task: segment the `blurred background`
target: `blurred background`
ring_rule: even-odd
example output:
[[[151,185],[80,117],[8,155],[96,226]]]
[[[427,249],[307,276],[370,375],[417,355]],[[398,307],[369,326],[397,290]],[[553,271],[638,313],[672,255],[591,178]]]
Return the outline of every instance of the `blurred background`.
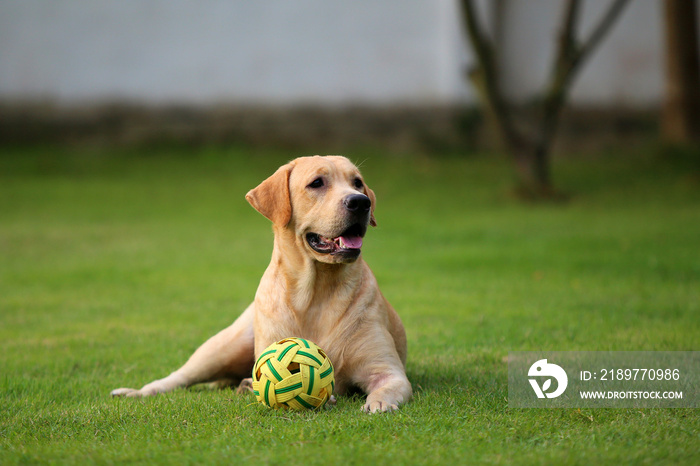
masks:
[[[463,2],[452,0],[369,1],[273,0],[268,2],[160,0],[121,2],[105,0],[1,0],[0,5],[0,143],[31,141],[102,141],[126,144],[165,140],[196,142],[234,142],[277,144],[287,147],[318,146],[337,151],[357,144],[380,144],[400,151],[427,148],[470,148],[487,146],[500,137],[484,124],[482,101],[467,75],[479,60],[466,32]],[[572,80],[559,140],[590,144],[594,135],[607,142],[621,138],[657,136],[661,110],[670,97],[668,52],[678,47],[669,43],[669,31],[688,28],[668,15],[668,4],[678,4],[693,28],[699,7],[692,1],[637,0],[628,2]],[[499,91],[514,108],[525,109],[544,94],[557,54],[567,3],[557,0],[498,0],[474,2],[479,20],[493,47]],[[593,32],[614,1],[587,1],[578,6],[575,30],[581,43]],[[697,55],[697,31],[690,33],[695,42],[690,53]],[[687,105],[698,106],[697,89]]]
[[[571,463],[571,451],[600,464],[654,463],[698,464],[700,417],[685,410],[599,410],[595,411],[506,410],[508,351],[697,351],[700,331],[700,99],[698,20],[700,8],[694,0],[264,0],[0,0],[0,354],[0,424],[0,464],[60,461],[179,463],[221,462],[236,453],[312,458],[387,458],[386,463]],[[117,403],[107,395],[116,387],[139,386],[179,366],[204,340],[226,326],[248,305],[270,259],[271,225],[243,197],[284,162],[301,155],[344,153],[357,164],[377,196],[376,219],[362,250],[386,297],[402,316],[410,344],[407,372],[416,394],[406,417],[394,418],[381,441],[356,421],[355,399],[339,402],[340,417],[315,417],[303,432],[283,417],[290,448],[271,449],[268,436],[260,436],[260,417],[244,415],[252,400],[219,392],[179,392],[152,403]],[[216,397],[230,417],[199,410]]]

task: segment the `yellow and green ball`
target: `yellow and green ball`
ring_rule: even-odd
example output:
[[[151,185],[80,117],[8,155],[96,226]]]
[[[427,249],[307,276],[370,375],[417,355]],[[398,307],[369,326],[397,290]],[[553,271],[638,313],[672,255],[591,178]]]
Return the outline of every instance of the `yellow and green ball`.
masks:
[[[333,365],[324,351],[312,342],[301,338],[286,338],[271,345],[264,350],[255,363],[253,370],[253,391],[258,401],[272,408],[309,409],[316,409],[325,405],[332,395],[334,388],[334,376]]]

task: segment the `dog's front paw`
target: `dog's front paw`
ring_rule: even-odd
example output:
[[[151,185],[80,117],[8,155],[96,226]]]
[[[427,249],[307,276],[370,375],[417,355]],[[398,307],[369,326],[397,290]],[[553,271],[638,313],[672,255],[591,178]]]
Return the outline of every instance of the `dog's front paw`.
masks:
[[[110,393],[112,397],[139,397],[143,396],[139,390],[131,388],[120,388],[114,390]]]
[[[392,412],[398,410],[400,405],[404,403],[410,399],[412,394],[412,388],[405,375],[401,374],[400,376],[379,376],[372,381],[366,402],[362,409],[363,411],[371,414],[375,413]]]
[[[121,388],[113,390],[110,394],[114,397],[122,397],[139,398],[153,396],[170,390],[168,390],[156,384],[149,384],[140,389],[126,388]]]
[[[395,402],[385,400],[381,400],[371,401],[368,399],[367,403],[363,406],[362,411],[370,414],[387,412],[391,412],[395,411],[399,409],[398,404]]]
[[[123,388],[116,389],[111,392],[112,397],[125,397],[138,398],[151,396],[171,391],[174,389],[187,386],[186,379],[178,373],[174,373],[163,379],[156,380],[144,386],[141,389]]]

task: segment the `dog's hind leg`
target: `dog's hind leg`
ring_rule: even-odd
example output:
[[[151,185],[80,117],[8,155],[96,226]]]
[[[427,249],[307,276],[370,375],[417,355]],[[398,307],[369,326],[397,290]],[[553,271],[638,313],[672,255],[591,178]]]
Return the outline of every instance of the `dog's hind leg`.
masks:
[[[254,361],[253,304],[251,304],[233,324],[212,337],[199,347],[182,367],[164,378],[152,382],[139,389],[121,388],[111,391],[112,396],[142,397],[167,392],[182,387],[187,387],[200,383],[217,381],[223,379],[240,380],[250,376]]]

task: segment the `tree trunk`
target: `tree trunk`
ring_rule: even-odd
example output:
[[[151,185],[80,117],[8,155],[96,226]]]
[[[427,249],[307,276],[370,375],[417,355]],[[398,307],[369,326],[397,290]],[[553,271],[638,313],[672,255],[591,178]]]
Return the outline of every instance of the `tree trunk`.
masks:
[[[662,118],[662,132],[665,139],[674,143],[683,143],[700,142],[700,67],[698,53],[697,9],[695,0],[664,0],[664,7],[666,60],[665,68],[666,74],[666,94]]]
[[[553,187],[551,181],[549,145],[541,145],[530,143],[524,143],[516,147],[511,147],[509,150],[513,157],[515,162],[516,173],[518,181],[516,191],[519,196],[526,199],[544,199],[560,197],[558,193]]]

